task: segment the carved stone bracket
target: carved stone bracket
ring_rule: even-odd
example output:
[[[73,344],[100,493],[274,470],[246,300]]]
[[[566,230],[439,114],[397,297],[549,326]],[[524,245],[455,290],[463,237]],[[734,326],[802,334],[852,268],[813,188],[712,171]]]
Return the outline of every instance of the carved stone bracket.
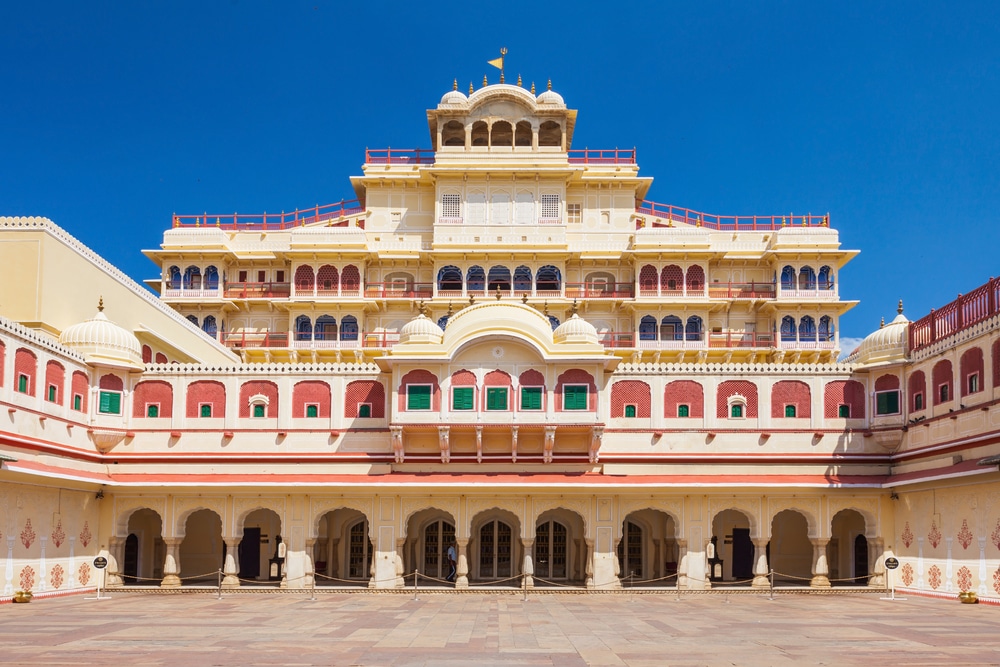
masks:
[[[555,426],[546,426],[544,429],[544,439],[543,462],[546,463],[551,463],[553,459],[553,453],[556,428]]]
[[[404,459],[404,452],[401,426],[391,426],[390,428],[392,445],[396,464],[397,463],[403,463]]]
[[[450,463],[450,427],[444,426],[438,426],[439,444],[441,452],[441,463]],[[476,447],[481,451],[481,441]],[[481,440],[481,436],[477,435],[477,440]]]
[[[110,451],[124,440],[126,436],[126,432],[100,429],[91,429],[88,433],[97,450],[102,453],[106,453]]]
[[[517,463],[518,432],[518,426],[512,426],[511,431],[511,447],[512,463]]]
[[[476,431],[476,441],[477,463],[482,463],[482,444],[483,426],[476,426],[475,433]]]
[[[604,427],[593,427],[591,435],[591,440],[589,454],[590,463],[598,463],[599,451],[602,443],[604,431]]]

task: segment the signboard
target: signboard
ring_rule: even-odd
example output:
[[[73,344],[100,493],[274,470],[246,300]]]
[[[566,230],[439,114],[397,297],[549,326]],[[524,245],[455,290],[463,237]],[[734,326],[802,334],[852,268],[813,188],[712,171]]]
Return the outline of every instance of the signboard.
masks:
[[[888,557],[885,561],[885,565],[886,569],[891,570],[897,569],[899,566],[899,560],[894,557]]]
[[[94,559],[93,563],[94,567],[98,569],[103,569],[107,567],[108,561],[104,556],[99,556]]]

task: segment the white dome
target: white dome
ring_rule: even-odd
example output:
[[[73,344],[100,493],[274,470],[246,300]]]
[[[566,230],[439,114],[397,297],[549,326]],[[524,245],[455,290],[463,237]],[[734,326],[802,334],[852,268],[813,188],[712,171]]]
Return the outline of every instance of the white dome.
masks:
[[[571,342],[569,343],[581,342],[597,344],[599,342],[597,329],[594,326],[574,313],[569,319],[557,327],[553,333],[553,339],[555,343]]]
[[[422,342],[441,343],[444,332],[439,326],[423,314],[422,314],[403,325],[400,330],[400,343],[415,342]]]
[[[549,84],[549,88],[537,97],[537,103],[544,105],[557,105],[565,108],[565,103],[562,96],[551,89],[551,81]]]
[[[102,365],[137,368],[143,368],[141,344],[134,334],[112,322],[103,314],[103,303],[94,317],[87,321],[70,326],[62,332],[59,338],[60,343],[82,354],[88,363]]]
[[[862,364],[869,364],[904,360],[906,353],[906,347],[908,340],[908,326],[910,322],[902,313],[902,303],[900,303],[897,316],[888,324],[869,334],[852,354],[850,360]]]
[[[456,89],[448,92],[441,98],[439,106],[446,105],[467,105],[468,99],[466,95]]]

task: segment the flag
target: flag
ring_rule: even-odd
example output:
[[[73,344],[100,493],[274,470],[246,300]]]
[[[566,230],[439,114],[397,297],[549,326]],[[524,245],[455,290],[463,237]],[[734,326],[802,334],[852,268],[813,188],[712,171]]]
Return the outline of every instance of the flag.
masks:
[[[487,63],[499,69],[503,69],[503,57],[501,56],[500,58],[489,60]]]

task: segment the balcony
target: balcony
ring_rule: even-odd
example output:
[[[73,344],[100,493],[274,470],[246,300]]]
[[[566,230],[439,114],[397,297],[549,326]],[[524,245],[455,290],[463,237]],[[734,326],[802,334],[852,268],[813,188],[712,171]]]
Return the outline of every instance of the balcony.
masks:
[[[709,214],[671,205],[646,200],[639,203],[636,208],[636,214],[658,218],[652,222],[651,227],[669,227],[677,224],[681,224],[721,231],[772,231],[794,226],[807,227],[829,227],[829,215],[781,215],[765,216],[749,215],[745,216]],[[636,220],[637,230],[645,226],[645,221],[640,218]]]
[[[178,288],[168,287],[162,291],[162,298],[206,299],[223,297],[223,294],[218,287],[206,288]]]
[[[291,296],[295,298],[308,298],[323,297],[327,298],[358,297],[362,296],[362,291],[359,285],[348,285],[332,286],[327,287],[319,286],[314,288],[307,286],[300,288],[297,285],[294,292]]]
[[[571,299],[630,299],[634,297],[634,283],[612,283],[565,283],[565,297]]]
[[[289,333],[278,333],[263,331],[265,332],[222,332],[219,336],[220,342],[228,347],[239,349],[272,348],[288,348]]]
[[[294,229],[305,225],[335,220],[363,213],[365,208],[355,199],[303,209],[297,209],[291,212],[252,214],[223,214],[177,215],[173,216],[173,228],[187,228],[212,227],[227,230],[248,230],[261,231]]]
[[[430,165],[435,163],[435,152],[430,149],[365,149],[365,164],[380,165]]]
[[[312,337],[301,337],[309,334],[261,331],[263,332],[221,332],[218,340],[228,347],[236,349],[254,349],[261,348],[280,349],[319,350],[391,349],[399,340],[399,332],[370,332],[341,334],[339,338],[335,335]]]
[[[636,165],[636,149],[615,149],[572,149],[567,151],[569,164],[598,165]]]
[[[833,282],[823,282],[800,289],[789,287],[781,286],[777,294],[777,299],[785,299],[808,300],[814,299],[821,300],[836,300],[838,297],[838,293]]]
[[[778,345],[779,349],[786,350],[832,350],[836,348],[836,341],[834,335],[822,335],[808,339],[799,339],[789,338],[782,336]]]
[[[661,288],[655,285],[651,286],[639,286],[639,298],[675,299],[684,298],[706,298],[706,291],[704,287],[698,289],[691,287],[677,289]]]
[[[709,334],[708,348],[771,348],[775,347],[775,335],[772,333],[758,333],[750,332],[731,331],[727,332],[713,332]]]
[[[434,283],[368,283],[365,287],[365,297],[375,299],[429,299],[433,297]]]
[[[732,282],[724,283],[714,282],[708,285],[709,298],[717,299],[775,299],[775,284],[771,282],[752,282],[746,283],[738,283]]]
[[[291,283],[287,282],[234,282],[225,284],[224,292],[225,298],[244,299],[286,299],[290,297],[291,291]]]

